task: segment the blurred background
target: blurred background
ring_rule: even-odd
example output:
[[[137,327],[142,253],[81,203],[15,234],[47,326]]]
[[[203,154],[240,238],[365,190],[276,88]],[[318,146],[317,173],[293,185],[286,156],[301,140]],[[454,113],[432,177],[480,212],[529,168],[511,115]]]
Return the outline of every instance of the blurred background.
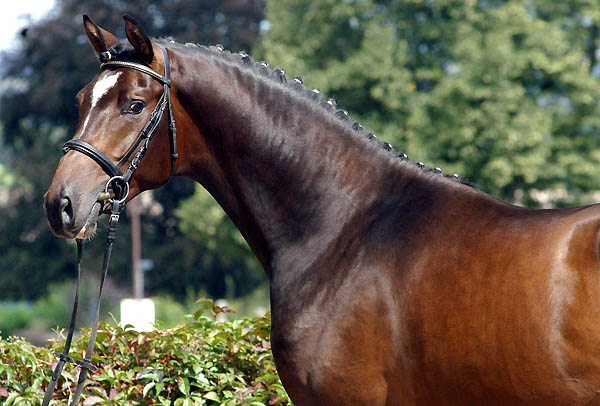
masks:
[[[75,245],[50,234],[42,208],[42,197],[49,184],[61,153],[61,145],[72,136],[79,119],[74,96],[96,73],[99,65],[82,30],[81,15],[86,13],[104,28],[124,37],[122,14],[134,15],[154,37],[173,36],[177,41],[223,45],[232,52],[243,50],[275,67],[283,67],[290,77],[300,73],[307,87],[317,87],[371,131],[415,160],[460,174],[487,192],[511,202],[532,207],[558,207],[600,201],[600,9],[595,1],[511,0],[211,0],[134,1],[43,0],[22,2],[26,10],[5,13],[0,25],[15,29],[2,34],[0,57],[0,335],[19,334],[41,344],[57,326],[66,327],[73,297]],[[253,315],[268,310],[268,285],[263,271],[234,227],[206,191],[188,179],[172,179],[167,185],[137,198],[141,222],[141,261],[137,263],[144,275],[144,295],[154,297],[157,320],[165,325],[181,322],[199,296],[226,300],[242,315]],[[120,299],[132,296],[131,215],[125,215],[120,228],[103,305],[103,318],[118,317]],[[78,324],[88,326],[98,283],[104,237],[102,224],[98,237],[87,245],[84,268],[83,297]]]

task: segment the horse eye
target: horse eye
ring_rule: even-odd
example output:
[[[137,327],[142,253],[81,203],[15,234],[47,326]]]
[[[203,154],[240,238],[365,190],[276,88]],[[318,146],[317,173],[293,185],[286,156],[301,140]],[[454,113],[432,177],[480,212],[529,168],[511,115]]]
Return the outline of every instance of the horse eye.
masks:
[[[132,114],[140,114],[144,107],[144,103],[142,101],[138,100],[132,100],[129,105],[127,109],[127,113]]]

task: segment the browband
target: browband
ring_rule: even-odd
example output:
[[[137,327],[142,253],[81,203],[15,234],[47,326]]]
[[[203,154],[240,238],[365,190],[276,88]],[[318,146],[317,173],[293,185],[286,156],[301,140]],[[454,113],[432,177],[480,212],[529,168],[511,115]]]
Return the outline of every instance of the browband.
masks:
[[[151,76],[162,83],[170,87],[171,83],[168,72],[168,63],[165,63],[165,69],[166,71],[164,76],[152,69],[144,65],[138,63],[125,61],[108,61],[101,64],[100,67],[101,70],[107,67],[125,67],[137,70],[147,74]]]

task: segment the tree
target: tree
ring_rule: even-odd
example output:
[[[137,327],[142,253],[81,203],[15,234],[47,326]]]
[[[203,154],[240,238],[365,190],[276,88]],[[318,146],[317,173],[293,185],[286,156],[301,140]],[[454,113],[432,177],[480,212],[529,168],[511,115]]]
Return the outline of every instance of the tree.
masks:
[[[533,199],[538,189],[566,189],[569,193],[562,204],[585,200],[586,194],[600,188],[600,179],[597,175],[600,159],[599,73],[600,67],[597,60],[599,12],[593,1],[562,2],[513,0],[366,1],[338,2],[333,0],[267,1],[266,19],[271,27],[255,46],[255,55],[283,67],[292,74],[302,74],[305,81],[338,99],[338,105],[349,110],[369,128],[416,160],[459,173],[489,192],[502,198],[534,205],[539,203]]]
[[[226,296],[231,297],[238,296],[266,280],[266,275],[245,240],[226,214],[207,191],[198,184],[194,195],[182,201],[175,213],[180,219],[179,226],[181,231],[191,238],[200,246],[208,248],[199,259],[210,269],[216,263],[226,270],[226,277],[225,281]]]

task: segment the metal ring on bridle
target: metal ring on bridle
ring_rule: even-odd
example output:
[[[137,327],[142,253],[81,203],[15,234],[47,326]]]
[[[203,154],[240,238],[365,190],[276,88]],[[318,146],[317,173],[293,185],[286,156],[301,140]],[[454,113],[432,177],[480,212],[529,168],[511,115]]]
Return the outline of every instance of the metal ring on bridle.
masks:
[[[115,202],[122,203],[127,199],[130,189],[129,188],[129,183],[123,178],[125,177],[118,175],[120,176],[114,176],[109,179],[106,184],[104,191],[105,193],[109,193],[108,189],[111,184],[116,181],[122,181],[123,184],[124,182],[125,187],[125,191],[124,196],[120,199],[108,199],[111,203]]]

